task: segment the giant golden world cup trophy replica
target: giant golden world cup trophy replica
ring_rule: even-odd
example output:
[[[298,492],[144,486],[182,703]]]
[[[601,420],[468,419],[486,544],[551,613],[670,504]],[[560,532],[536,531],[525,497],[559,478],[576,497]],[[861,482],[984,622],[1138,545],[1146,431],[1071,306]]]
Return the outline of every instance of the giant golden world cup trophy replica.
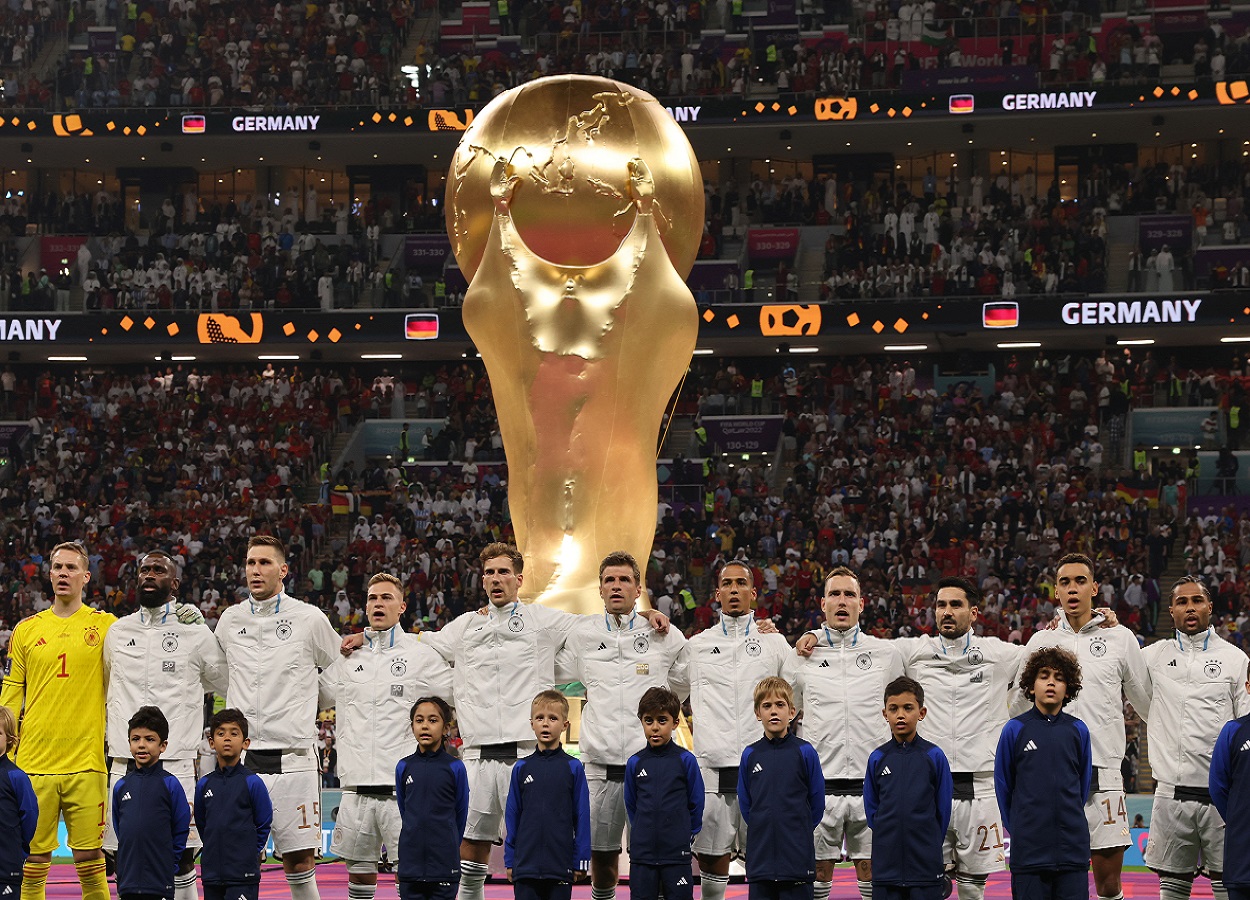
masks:
[[[598,610],[598,563],[611,550],[628,550],[645,566],[654,536],[657,503],[656,448],[664,410],[692,357],[698,330],[697,306],[684,281],[696,257],[704,219],[702,181],[695,155],[680,128],[653,97],[619,82],[589,76],[556,76],[530,82],[499,96],[475,119],[456,150],[449,176],[446,216],[454,254],[469,283],[462,316],[489,374],[508,464],[510,509],[518,545],[526,560],[522,596],[574,612]]]

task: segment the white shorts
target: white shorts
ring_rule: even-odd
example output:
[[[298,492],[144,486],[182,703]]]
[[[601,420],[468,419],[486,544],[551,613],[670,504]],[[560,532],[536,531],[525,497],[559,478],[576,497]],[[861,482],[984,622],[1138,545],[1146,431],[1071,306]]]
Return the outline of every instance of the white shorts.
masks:
[[[842,859],[843,841],[845,837],[847,860],[871,859],[872,835],[867,823],[863,795],[849,796],[827,795],[825,799],[825,811],[821,821],[814,831],[816,857],[817,861]]]
[[[331,853],[345,860],[364,862],[379,862],[381,849],[385,845],[389,860],[393,862],[397,859],[399,837],[402,823],[398,804],[393,796],[360,795],[350,790],[344,790],[335,821],[330,849]]]
[[[194,767],[194,760],[161,760],[166,772],[177,777],[185,793],[191,812],[191,821],[187,844],[187,848],[197,850],[202,848],[202,842],[194,821],[194,793],[196,781]],[[117,758],[111,763],[106,801],[109,806],[105,818],[105,830],[103,840],[103,849],[111,853],[116,851],[118,846],[117,836],[114,830],[111,806],[114,785],[126,772],[129,759]]]
[[[275,853],[280,856],[287,853],[310,850],[320,851],[322,846],[320,777],[314,752],[310,749],[306,750],[281,752],[281,774],[258,774],[270,795],[273,811],[272,835]]]
[[[1152,808],[1148,843],[1145,852],[1145,864],[1158,872],[1187,875],[1203,867],[1214,873],[1223,872],[1225,824],[1214,805],[1196,800],[1177,800],[1172,796],[1176,786],[1157,783]]]
[[[994,790],[992,773],[978,773],[974,780],[975,800],[953,800],[950,825],[943,845],[944,859],[948,865],[953,863],[957,872],[969,875],[985,875],[1005,870],[1006,849],[1000,812]]]
[[[469,787],[469,803],[465,839],[499,843],[503,837],[506,805],[514,762],[501,759],[463,759]]]
[[[717,857],[727,855],[745,858],[747,826],[741,815],[737,795],[706,792],[702,828],[695,838],[693,848],[697,855]],[[709,777],[716,778],[715,773],[705,776],[705,784],[716,784],[716,780],[708,781]]]
[[[585,764],[588,787],[591,822],[591,849],[595,852],[620,852],[627,818],[624,801],[624,782],[607,779],[605,767],[593,764]]]
[[[1122,789],[1092,791],[1085,806],[1091,841],[1091,850],[1108,849],[1127,847],[1132,843],[1126,806],[1126,797]],[[1122,776],[1118,769],[1098,768],[1099,784],[1122,785]]]

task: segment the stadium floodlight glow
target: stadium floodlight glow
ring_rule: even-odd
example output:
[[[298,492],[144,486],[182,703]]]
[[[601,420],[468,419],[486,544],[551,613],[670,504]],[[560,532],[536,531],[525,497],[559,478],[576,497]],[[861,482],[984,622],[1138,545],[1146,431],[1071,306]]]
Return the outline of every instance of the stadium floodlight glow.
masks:
[[[59,355],[54,355],[47,358],[49,362],[83,362],[87,361],[87,356]]]
[[[297,355],[269,354],[263,354],[256,357],[262,361],[286,361],[299,360],[301,356]]]
[[[1042,346],[1040,342],[1030,341],[1022,341],[1018,342],[1003,342],[996,345],[998,349],[1036,349]]]
[[[1124,340],[1117,340],[1117,346],[1146,346],[1155,344],[1155,339],[1126,339]]]
[[[815,347],[806,346],[802,347],[792,347],[790,351],[793,354],[814,354],[820,352],[820,347]]]
[[[361,360],[387,360],[402,359],[402,354],[398,353],[366,353],[361,355]]]
[[[708,348],[698,348],[693,351],[693,354],[702,356],[713,355],[714,351]]]
[[[192,361],[196,361],[196,356],[190,355],[176,355],[168,357],[168,361],[174,361],[179,362]],[[160,362],[166,361],[164,357],[160,356],[154,357],[155,361]]]
[[[1250,336],[1226,336],[1219,339],[1221,343],[1250,343]]]
[[[923,351],[928,349],[928,344],[899,344],[895,345],[886,345],[884,348],[885,351],[899,351],[903,352],[910,351]]]

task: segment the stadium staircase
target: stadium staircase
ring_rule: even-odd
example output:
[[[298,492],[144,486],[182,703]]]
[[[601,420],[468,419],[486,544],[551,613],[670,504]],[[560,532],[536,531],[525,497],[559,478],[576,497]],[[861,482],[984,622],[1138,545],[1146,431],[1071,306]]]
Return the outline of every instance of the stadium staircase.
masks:
[[[1137,242],[1137,217],[1132,216],[1109,217],[1106,264],[1107,270],[1107,291],[1113,294],[1127,291],[1129,280],[1129,258]]]

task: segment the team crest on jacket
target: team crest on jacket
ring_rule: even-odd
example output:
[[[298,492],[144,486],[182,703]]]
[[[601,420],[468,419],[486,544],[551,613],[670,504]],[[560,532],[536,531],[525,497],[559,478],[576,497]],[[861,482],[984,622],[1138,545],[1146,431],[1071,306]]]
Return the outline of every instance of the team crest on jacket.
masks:
[[[636,653],[641,654],[646,653],[649,648],[649,641],[646,635],[639,635],[634,638],[633,644],[633,648]]]
[[[1210,679],[1218,679],[1222,673],[1222,669],[1218,661],[1211,660],[1206,662],[1204,669],[1204,674]]]
[[[291,623],[287,620],[280,620],[276,627],[276,635],[279,640],[287,641],[292,636],[293,632]]]
[[[177,636],[172,633],[165,633],[162,637],[161,647],[164,652],[170,653],[175,652],[178,648],[178,643]]]
[[[390,666],[390,672],[393,677],[402,677],[406,672],[406,662],[402,659],[395,659]]]
[[[91,626],[84,631],[84,640],[87,645],[93,647],[97,646],[101,643],[101,639],[97,626]]]
[[[762,651],[762,646],[759,641],[750,638],[745,645],[745,651],[748,656],[753,657],[757,657],[761,655]]]
[[[508,628],[511,632],[516,633],[523,631],[525,626],[523,618],[518,614],[514,614],[509,617],[507,625]]]
[[[978,665],[984,662],[984,656],[982,651],[978,648],[973,647],[969,652],[968,657],[969,662],[975,665]]]
[[[1107,652],[1107,646],[1105,641],[1101,638],[1096,638],[1089,644],[1089,651],[1092,656],[1099,658],[1104,657]]]
[[[870,653],[865,652],[860,654],[856,657],[855,664],[858,669],[866,671],[871,668],[872,663]]]

